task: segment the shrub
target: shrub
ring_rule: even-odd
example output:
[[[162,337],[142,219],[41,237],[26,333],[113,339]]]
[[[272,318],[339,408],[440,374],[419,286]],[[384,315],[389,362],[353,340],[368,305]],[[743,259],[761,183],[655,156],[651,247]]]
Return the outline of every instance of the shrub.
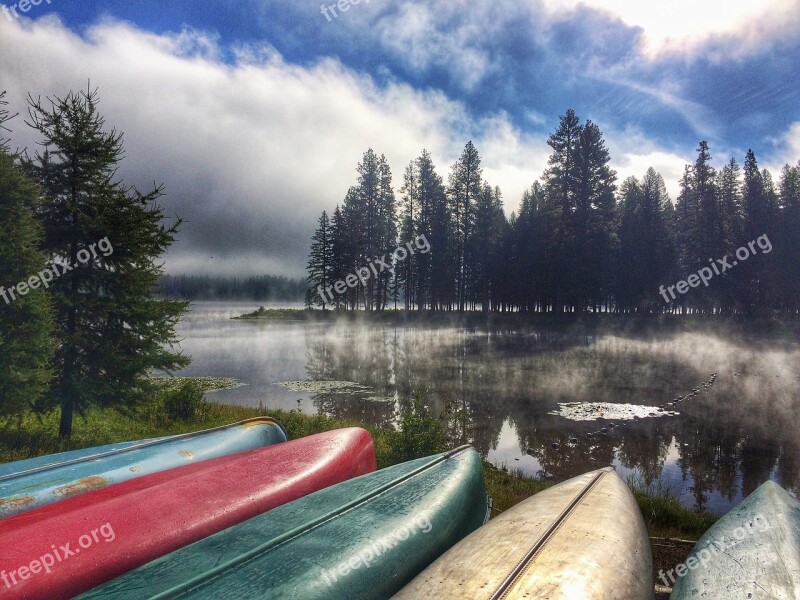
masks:
[[[448,450],[450,445],[447,434],[440,420],[434,417],[420,399],[415,399],[409,408],[404,410],[398,431],[390,432],[388,454],[391,463],[395,464],[440,453]]]
[[[163,392],[161,406],[164,417],[169,421],[179,421],[186,422],[204,419],[208,409],[203,390],[197,382],[189,380],[176,389]]]

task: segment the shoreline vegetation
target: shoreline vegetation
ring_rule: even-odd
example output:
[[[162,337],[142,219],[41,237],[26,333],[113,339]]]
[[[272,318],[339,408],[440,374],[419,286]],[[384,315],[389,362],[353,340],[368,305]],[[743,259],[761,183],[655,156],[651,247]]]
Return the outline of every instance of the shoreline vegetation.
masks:
[[[134,408],[92,408],[76,419],[74,434],[69,442],[60,440],[57,433],[58,411],[40,415],[29,413],[0,421],[0,463],[13,461],[70,450],[124,441],[199,431],[259,416],[269,415],[281,421],[292,439],[338,428],[356,426],[369,430],[374,440],[379,468],[443,451],[452,446],[438,420],[424,412],[419,406],[402,417],[398,430],[380,429],[352,421],[340,421],[324,415],[308,415],[295,411],[275,410],[263,407],[245,407],[210,403],[204,397],[204,393],[240,386],[234,379],[204,377],[156,378],[160,390],[150,402]],[[716,520],[716,516],[684,508],[670,490],[658,487],[646,489],[640,482],[628,481],[640,507],[653,543],[655,569],[672,568],[686,558],[693,544]],[[487,489],[493,500],[493,515],[497,514],[558,482],[526,478],[515,472],[483,462]]]

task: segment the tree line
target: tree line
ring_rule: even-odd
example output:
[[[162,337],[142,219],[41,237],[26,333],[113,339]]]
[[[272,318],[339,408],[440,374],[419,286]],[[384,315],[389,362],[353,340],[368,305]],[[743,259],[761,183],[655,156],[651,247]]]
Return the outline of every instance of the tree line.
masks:
[[[700,141],[696,162],[686,165],[676,202],[668,196],[663,177],[651,167],[641,178],[631,177],[619,182],[600,128],[590,120],[583,122],[569,109],[547,141],[551,151],[546,170],[523,195],[518,210],[506,218],[501,190],[484,180],[479,151],[469,141],[444,181],[427,150],[405,167],[400,189],[395,193],[387,160],[369,148],[357,166],[358,179],[329,217],[324,210],[313,237],[308,264],[307,305],[346,310],[382,310],[397,305],[410,310],[582,313],[586,312],[740,314],[746,315],[797,314],[800,309],[800,165],[785,165],[776,184],[771,172],[759,168],[755,154],[749,150],[741,167],[732,157],[719,170],[713,166],[708,142]],[[397,246],[423,235],[432,249],[394,262],[393,267],[340,293],[319,294],[379,256],[390,255]],[[701,285],[684,286],[687,291],[665,297],[659,290],[709,268],[760,238],[769,240],[770,251],[754,252],[734,268],[723,269]]]
[[[245,277],[216,277],[204,275],[193,276],[185,275],[162,275],[157,286],[158,293],[165,297],[189,300],[239,300],[295,302],[303,300],[306,290],[306,283],[302,278],[294,279],[285,277],[268,275]]]
[[[86,91],[46,100],[30,97],[26,124],[39,133],[41,149],[33,153],[11,152],[7,139],[0,140],[0,359],[0,418],[19,417],[29,412],[60,410],[60,437],[71,437],[74,416],[94,406],[128,405],[149,398],[155,389],[147,376],[153,370],[169,371],[188,365],[189,359],[171,350],[176,341],[174,329],[188,303],[154,297],[153,291],[163,271],[159,258],[175,239],[180,221],[167,225],[159,202],[161,187],[144,194],[116,180],[116,171],[123,154],[122,135],[114,129],[108,130],[97,108],[97,92]],[[10,118],[2,93],[0,97],[0,127],[4,131]]]

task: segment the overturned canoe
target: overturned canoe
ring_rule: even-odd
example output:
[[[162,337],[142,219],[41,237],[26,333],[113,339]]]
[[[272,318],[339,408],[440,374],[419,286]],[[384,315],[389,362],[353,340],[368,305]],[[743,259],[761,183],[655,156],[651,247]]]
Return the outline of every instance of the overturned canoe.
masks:
[[[286,505],[175,552],[88,593],[85,598],[210,598],[223,599],[292,598],[305,600],[347,598],[388,598],[445,550],[484,523],[488,509],[481,459],[474,449],[466,447],[447,453],[394,466],[332,487]]]
[[[800,600],[800,503],[773,481],[767,481],[708,530],[696,545],[683,565],[669,572],[658,574],[668,582],[676,580],[670,599],[677,600],[701,598],[705,600],[737,600],[764,598],[786,600]]]
[[[8,590],[19,598],[70,597],[92,588],[170,552],[315,491],[375,470],[376,465],[374,447],[369,433],[362,429],[351,428],[318,434],[290,442],[244,452],[145,476],[20,514],[0,522],[0,546],[3,550],[3,564],[12,583]],[[12,574],[9,566],[25,566],[30,571]],[[32,574],[29,565],[39,562],[40,572]],[[41,564],[47,554],[47,567]]]
[[[50,457],[42,457],[5,465],[7,474],[0,476],[0,519],[113,484],[188,464],[286,441],[287,437],[282,425],[273,419],[264,416],[226,426],[199,432],[74,451]]]
[[[150,443],[157,440],[165,439],[165,437],[133,441],[124,442],[69,451],[26,459],[18,461],[0,464],[0,477],[5,477],[10,475],[78,459],[81,459],[91,455],[103,454],[127,448],[137,444]]]
[[[648,535],[638,506],[630,491],[613,469],[607,468],[577,477],[548,489],[509,509],[445,553],[398,594],[396,599],[445,598],[492,600],[502,599],[595,600],[635,600],[653,599],[652,558]]]

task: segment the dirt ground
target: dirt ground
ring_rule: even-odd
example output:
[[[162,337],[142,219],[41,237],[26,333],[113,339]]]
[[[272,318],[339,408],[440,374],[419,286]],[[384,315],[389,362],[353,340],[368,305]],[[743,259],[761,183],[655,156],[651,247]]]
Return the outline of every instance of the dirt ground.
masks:
[[[664,538],[651,538],[651,545],[653,556],[654,572],[654,584],[664,590],[664,582],[659,579],[659,571],[666,572],[685,562],[689,553],[696,543],[692,541],[679,540]],[[656,600],[667,600],[670,592],[660,591],[657,586]],[[672,585],[668,577],[667,582]]]

